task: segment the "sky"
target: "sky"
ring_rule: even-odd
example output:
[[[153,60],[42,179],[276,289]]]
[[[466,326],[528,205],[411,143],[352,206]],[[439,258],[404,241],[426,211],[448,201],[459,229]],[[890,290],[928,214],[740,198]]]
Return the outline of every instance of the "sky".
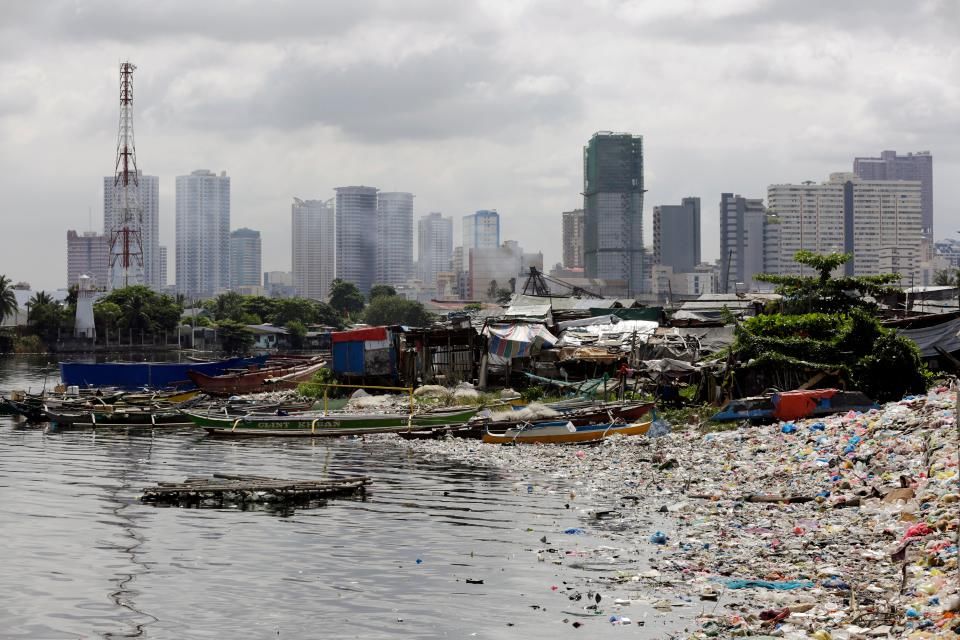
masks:
[[[249,227],[262,231],[264,270],[290,270],[290,206],[293,197],[327,199],[336,186],[361,184],[415,193],[415,218],[435,210],[454,218],[456,245],[463,215],[491,207],[501,213],[501,238],[518,240],[525,251],[543,250],[547,267],[561,260],[561,212],[582,206],[582,147],[596,130],[628,132],[644,136],[646,242],[651,244],[651,207],[694,195],[702,198],[703,258],[712,261],[719,255],[718,204],[722,191],[764,198],[768,184],[826,180],[830,172],[851,170],[854,156],[926,150],[934,155],[934,207],[937,239],[960,231],[960,3],[951,0],[787,1],[763,0],[588,0],[578,3],[555,0],[352,0],[345,2],[218,0],[140,3],[98,0],[0,2],[0,187],[4,226],[0,242],[0,272],[44,290],[66,286],[66,230],[102,229],[102,179],[113,172],[118,118],[118,63],[127,59],[138,66],[133,82],[137,160],[144,173],[160,176],[161,243],[171,247],[168,281],[174,281],[174,178],[197,169],[226,170],[232,181],[232,228]]]

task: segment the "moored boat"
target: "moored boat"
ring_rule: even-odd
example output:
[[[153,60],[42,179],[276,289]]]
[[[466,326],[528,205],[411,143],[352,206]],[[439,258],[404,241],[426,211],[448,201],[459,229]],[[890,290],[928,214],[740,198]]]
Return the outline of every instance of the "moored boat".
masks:
[[[313,436],[376,433],[433,425],[465,423],[476,413],[476,407],[450,411],[436,411],[410,415],[397,413],[389,414],[362,414],[307,412],[285,415],[255,414],[233,417],[186,411],[181,412],[198,426],[203,427],[210,435],[261,436]]]
[[[566,411],[562,410],[555,416],[531,420],[514,419],[488,420],[475,420],[463,425],[444,425],[400,432],[399,436],[405,439],[429,439],[450,436],[471,439],[480,439],[487,433],[502,433],[509,429],[518,427],[525,423],[538,424],[562,419],[564,423],[569,422],[576,426],[583,426],[600,423],[626,422],[631,423],[640,419],[654,408],[654,403],[640,403],[638,404],[610,404],[588,407],[577,407]]]
[[[293,389],[299,384],[310,380],[317,371],[325,366],[324,362],[308,362],[299,362],[294,365],[286,363],[282,366],[213,375],[206,374],[200,371],[192,370],[187,372],[189,379],[203,392],[213,396],[225,396],[238,395],[268,391]]]
[[[824,416],[849,411],[865,412],[880,407],[863,393],[858,391],[844,391],[832,388],[781,392],[732,400],[710,419],[717,421],[748,420],[754,422],[766,422]]]
[[[615,435],[629,436],[646,434],[651,426],[652,420],[633,423],[607,423],[576,426],[569,422],[561,421],[542,422],[510,429],[502,433],[485,433],[482,439],[484,443],[505,444],[559,444],[596,442]]]
[[[110,411],[93,410],[89,411],[44,411],[45,417],[58,428],[85,428],[94,429],[117,428],[183,428],[192,427],[192,422],[178,411],[172,410],[155,410],[143,407],[129,407]]]

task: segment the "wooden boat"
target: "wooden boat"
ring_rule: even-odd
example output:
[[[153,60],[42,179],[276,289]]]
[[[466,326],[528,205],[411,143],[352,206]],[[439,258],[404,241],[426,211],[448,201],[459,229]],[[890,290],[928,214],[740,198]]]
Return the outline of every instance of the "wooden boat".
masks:
[[[438,411],[411,415],[405,414],[361,414],[306,412],[287,415],[256,414],[234,417],[205,414],[187,411],[181,412],[195,424],[207,430],[209,435],[230,437],[271,436],[304,436],[308,437],[389,432],[417,426],[464,423],[475,414],[476,408],[451,411]]]
[[[188,377],[203,392],[213,396],[227,396],[295,388],[299,384],[310,380],[317,371],[325,366],[324,362],[309,363],[299,362],[292,365],[287,363],[282,366],[227,373],[219,375],[209,375],[199,371],[192,370],[187,372]]]
[[[569,422],[576,426],[583,426],[602,423],[625,422],[629,423],[636,422],[654,408],[654,403],[629,404],[615,404],[586,407],[575,405],[572,409],[560,412],[559,416],[530,421],[534,425],[544,422],[550,422],[562,419],[564,423]],[[496,434],[521,426],[525,421],[517,419],[492,421],[475,420],[465,425],[450,425],[400,432],[400,437],[407,439],[433,439],[448,436],[471,439],[480,439],[488,432]]]
[[[630,436],[646,434],[652,422],[651,420],[635,423],[610,423],[574,426],[571,422],[562,421],[543,422],[532,425],[512,428],[502,433],[485,433],[482,439],[484,443],[505,444],[558,444],[595,442],[616,435]]]
[[[752,422],[771,422],[781,420],[791,420],[830,415],[851,410],[863,412],[878,408],[878,405],[861,392],[832,389],[816,389],[781,392],[732,400],[710,419],[717,421],[748,420]]]
[[[63,411],[45,411],[45,418],[59,428],[88,428],[93,429],[116,428],[183,428],[192,426],[192,422],[176,410],[155,410],[143,407],[128,407],[109,411],[103,411],[99,410],[67,412]]]

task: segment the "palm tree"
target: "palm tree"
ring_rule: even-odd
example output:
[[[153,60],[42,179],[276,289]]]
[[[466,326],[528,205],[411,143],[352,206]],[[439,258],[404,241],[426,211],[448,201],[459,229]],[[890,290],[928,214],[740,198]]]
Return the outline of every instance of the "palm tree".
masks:
[[[46,292],[42,290],[34,294],[34,296],[30,299],[29,304],[31,307],[35,307],[39,305],[43,305],[55,303],[51,295]]]
[[[15,315],[18,309],[18,306],[14,292],[10,285],[12,281],[4,275],[0,275],[0,325],[7,316]]]

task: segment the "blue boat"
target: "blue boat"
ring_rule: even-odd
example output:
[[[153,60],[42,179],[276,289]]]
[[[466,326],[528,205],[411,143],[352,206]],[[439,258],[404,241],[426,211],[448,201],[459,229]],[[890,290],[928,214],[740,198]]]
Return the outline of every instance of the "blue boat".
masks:
[[[103,363],[59,362],[62,383],[67,386],[90,387],[114,387],[122,389],[161,388],[174,388],[187,389],[194,388],[195,384],[188,378],[187,371],[196,371],[208,375],[222,375],[230,369],[245,369],[252,366],[263,366],[269,356],[264,355],[250,358],[233,358],[219,361],[178,363],[158,362],[115,362]]]

